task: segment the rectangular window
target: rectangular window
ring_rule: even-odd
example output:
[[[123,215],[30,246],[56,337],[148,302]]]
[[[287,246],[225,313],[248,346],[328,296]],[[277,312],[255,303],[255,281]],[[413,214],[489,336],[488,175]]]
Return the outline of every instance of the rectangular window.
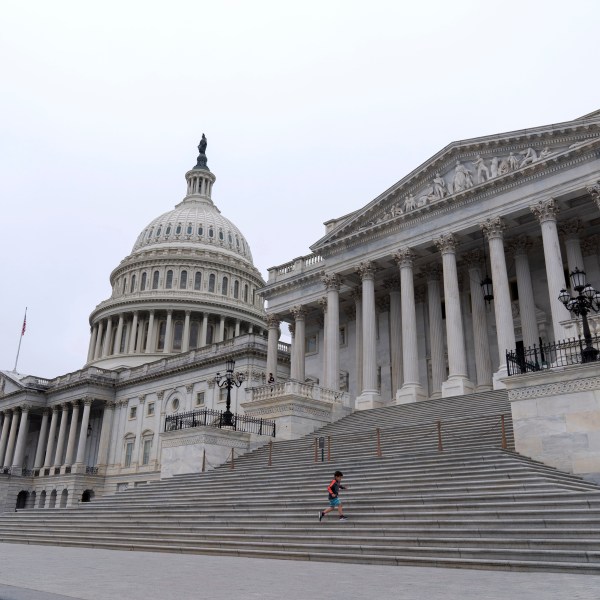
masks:
[[[227,394],[227,389],[223,388],[221,388],[220,391],[218,403],[224,403],[226,402]]]
[[[137,406],[133,406],[135,407],[130,407],[129,419],[136,419],[137,413]]]
[[[151,447],[152,447],[152,440],[146,440],[144,441],[143,450],[143,460],[142,464],[144,465],[148,465],[149,463]]]
[[[199,406],[203,406],[205,403],[205,393],[203,390],[202,392],[198,392],[196,395],[196,405]]]
[[[339,343],[340,347],[345,347],[347,344],[347,333],[346,326],[343,326],[339,328]]]
[[[125,467],[130,467],[131,465],[134,443],[132,442],[127,442],[126,446],[125,461]]]
[[[148,404],[147,413],[148,416],[152,416],[154,415],[155,405],[153,402]]]
[[[318,351],[318,339],[316,334],[306,336],[305,341],[305,354],[316,354]]]

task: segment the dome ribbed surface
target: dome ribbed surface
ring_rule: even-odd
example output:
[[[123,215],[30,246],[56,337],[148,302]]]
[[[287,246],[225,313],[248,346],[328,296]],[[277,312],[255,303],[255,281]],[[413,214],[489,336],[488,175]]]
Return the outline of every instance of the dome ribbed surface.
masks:
[[[222,249],[242,257],[253,264],[252,255],[246,239],[235,225],[221,214],[217,207],[209,200],[190,201],[186,200],[178,205],[175,209],[165,213],[151,221],[139,235],[132,250],[132,254],[142,250],[154,249],[161,246],[203,247],[213,250]]]

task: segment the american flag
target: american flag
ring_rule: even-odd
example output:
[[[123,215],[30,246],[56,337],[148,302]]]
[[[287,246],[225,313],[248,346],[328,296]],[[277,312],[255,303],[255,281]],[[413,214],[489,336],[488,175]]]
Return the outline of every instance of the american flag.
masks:
[[[25,334],[26,330],[26,311],[25,314],[23,322],[21,337],[22,336]]]

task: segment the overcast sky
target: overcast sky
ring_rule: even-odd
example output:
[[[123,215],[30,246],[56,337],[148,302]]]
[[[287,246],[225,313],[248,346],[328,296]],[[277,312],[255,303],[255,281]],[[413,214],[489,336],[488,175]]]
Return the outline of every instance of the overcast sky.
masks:
[[[547,1],[327,1],[121,1],[0,0],[0,166],[2,291],[0,317],[0,369],[13,369],[25,306],[29,313],[17,371],[49,378],[79,369],[87,358],[90,310],[110,296],[109,273],[129,254],[139,232],[157,216],[173,208],[185,195],[184,173],[195,165],[200,134],[208,137],[208,164],[217,178],[212,198],[225,216],[237,224],[250,243],[255,263],[266,279],[267,268],[309,253],[309,246],[324,234],[323,221],[357,210],[451,141],[569,120],[600,108],[599,45],[600,3],[595,0]]]

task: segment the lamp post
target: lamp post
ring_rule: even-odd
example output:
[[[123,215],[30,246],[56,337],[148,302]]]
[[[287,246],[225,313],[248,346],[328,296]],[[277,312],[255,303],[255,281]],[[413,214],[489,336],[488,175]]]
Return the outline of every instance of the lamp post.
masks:
[[[586,346],[582,351],[582,363],[592,362],[598,360],[599,351],[592,346],[592,339],[587,316],[590,311],[600,312],[600,292],[596,291],[590,284],[586,284],[585,273],[576,267],[570,274],[573,289],[578,292],[578,296],[574,298],[568,293],[566,289],[561,289],[558,299],[568,310],[582,317],[583,333]]]
[[[231,359],[226,361],[226,372],[224,377],[219,373],[216,374],[215,379],[215,383],[221,388],[227,388],[226,409],[222,416],[221,427],[233,427],[234,423],[233,414],[230,410],[231,402],[231,389],[234,387],[240,387],[244,378],[242,373],[238,373],[234,376],[235,361]]]

